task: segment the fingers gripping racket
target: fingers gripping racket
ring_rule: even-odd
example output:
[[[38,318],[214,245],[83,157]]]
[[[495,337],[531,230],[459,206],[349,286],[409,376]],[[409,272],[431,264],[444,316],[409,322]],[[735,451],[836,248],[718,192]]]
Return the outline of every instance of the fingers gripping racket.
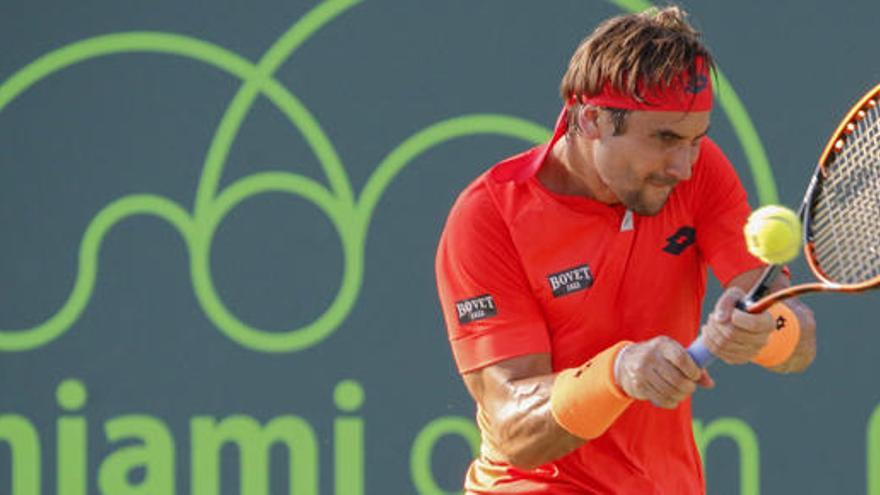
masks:
[[[803,226],[804,254],[810,268],[817,281],[793,286],[768,295],[768,286],[782,268],[778,265],[770,265],[759,280],[737,307],[751,313],[759,313],[778,301],[804,293],[829,291],[840,292],[860,292],[880,285],[880,83],[860,99],[847,114],[830,138],[821,156],[798,212]],[[688,352],[698,365],[704,368],[716,360],[699,336],[688,348]]]

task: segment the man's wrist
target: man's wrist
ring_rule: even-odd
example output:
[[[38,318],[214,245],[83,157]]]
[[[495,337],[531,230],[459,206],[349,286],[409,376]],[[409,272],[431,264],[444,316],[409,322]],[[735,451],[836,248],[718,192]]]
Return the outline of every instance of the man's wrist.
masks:
[[[632,343],[628,343],[619,350],[615,358],[613,369],[613,373],[615,385],[626,395],[629,396],[629,395],[625,390],[623,386],[620,378],[621,374],[621,367],[622,359],[624,355],[633,344]]]

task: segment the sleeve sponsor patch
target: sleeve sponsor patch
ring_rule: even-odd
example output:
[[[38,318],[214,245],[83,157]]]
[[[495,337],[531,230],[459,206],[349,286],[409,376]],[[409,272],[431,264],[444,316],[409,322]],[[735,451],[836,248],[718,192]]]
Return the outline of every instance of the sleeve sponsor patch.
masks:
[[[456,302],[456,307],[459,323],[465,324],[495,316],[498,312],[493,297],[489,294],[479,296]]]

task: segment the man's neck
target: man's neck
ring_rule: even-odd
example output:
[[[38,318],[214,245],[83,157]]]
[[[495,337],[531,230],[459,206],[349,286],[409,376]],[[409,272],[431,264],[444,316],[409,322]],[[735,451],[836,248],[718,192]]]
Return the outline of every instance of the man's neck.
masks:
[[[578,143],[578,140],[565,136],[558,140],[548,154],[545,162],[536,175],[538,179],[549,191],[562,195],[580,196],[610,204],[614,204],[620,202],[617,198],[604,184],[590,160],[589,143]]]

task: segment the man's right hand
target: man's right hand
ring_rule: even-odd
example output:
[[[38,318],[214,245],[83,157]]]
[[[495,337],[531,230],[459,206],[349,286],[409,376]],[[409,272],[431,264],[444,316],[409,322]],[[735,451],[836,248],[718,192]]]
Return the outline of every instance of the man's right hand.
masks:
[[[696,390],[697,385],[707,388],[714,388],[714,382],[706,370],[700,369],[678,342],[666,336],[659,336],[649,340],[629,345],[620,352],[615,367],[615,376],[617,383],[626,394],[635,399],[649,401],[656,406],[668,409],[673,409]]]

